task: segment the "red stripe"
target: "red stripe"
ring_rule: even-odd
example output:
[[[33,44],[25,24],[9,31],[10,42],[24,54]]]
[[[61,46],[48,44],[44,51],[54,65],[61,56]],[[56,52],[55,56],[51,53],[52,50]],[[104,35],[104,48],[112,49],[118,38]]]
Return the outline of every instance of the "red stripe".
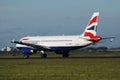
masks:
[[[96,16],[89,22],[88,26],[95,22],[97,22],[98,18],[98,16]]]
[[[101,38],[101,37],[93,35],[93,34],[89,32],[85,32],[84,36],[89,36],[91,40],[96,41],[94,42],[98,42]]]
[[[24,38],[21,40],[29,40],[29,38]]]
[[[85,32],[84,36],[90,36],[88,37],[93,38],[95,36],[93,34],[89,32]]]

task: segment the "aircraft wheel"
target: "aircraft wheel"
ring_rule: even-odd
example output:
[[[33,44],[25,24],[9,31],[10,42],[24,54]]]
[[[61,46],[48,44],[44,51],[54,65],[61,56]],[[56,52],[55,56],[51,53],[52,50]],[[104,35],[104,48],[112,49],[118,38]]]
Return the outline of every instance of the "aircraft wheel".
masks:
[[[64,58],[68,58],[69,56],[69,51],[64,51],[62,54],[63,59]]]
[[[41,51],[41,58],[46,58],[47,56],[47,55],[42,49]]]
[[[30,56],[29,55],[25,55],[24,57],[25,59],[29,59]]]
[[[67,53],[63,53],[62,57],[63,55],[63,58],[68,58],[69,56],[69,54]]]
[[[41,54],[41,58],[46,58],[47,56],[47,54]]]

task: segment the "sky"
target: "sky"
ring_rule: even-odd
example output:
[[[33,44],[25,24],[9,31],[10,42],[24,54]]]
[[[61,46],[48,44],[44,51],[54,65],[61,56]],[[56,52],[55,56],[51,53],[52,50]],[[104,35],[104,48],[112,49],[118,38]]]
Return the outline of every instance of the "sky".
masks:
[[[116,37],[112,43],[108,41],[107,41],[104,43],[97,44],[97,46],[116,47],[120,47],[120,4],[119,6],[120,0],[0,0],[0,48],[7,46],[16,46],[13,44],[9,42],[12,40],[18,40],[22,37],[27,36],[42,36],[51,35],[49,36],[56,35],[78,35],[82,33],[84,31],[85,27],[87,24],[93,13],[94,12],[99,11],[100,13],[99,23],[98,26],[97,35],[104,37],[109,37],[113,36]]]

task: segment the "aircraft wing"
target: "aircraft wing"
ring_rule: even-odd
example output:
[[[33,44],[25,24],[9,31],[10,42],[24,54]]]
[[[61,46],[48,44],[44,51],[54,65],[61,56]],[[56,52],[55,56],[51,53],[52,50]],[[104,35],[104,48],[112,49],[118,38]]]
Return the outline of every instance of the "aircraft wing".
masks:
[[[12,40],[11,43],[19,44],[28,46],[32,48],[39,49],[44,49],[42,50],[47,49],[51,49],[49,47],[45,46],[39,45],[28,43],[23,42],[19,41],[16,41]]]

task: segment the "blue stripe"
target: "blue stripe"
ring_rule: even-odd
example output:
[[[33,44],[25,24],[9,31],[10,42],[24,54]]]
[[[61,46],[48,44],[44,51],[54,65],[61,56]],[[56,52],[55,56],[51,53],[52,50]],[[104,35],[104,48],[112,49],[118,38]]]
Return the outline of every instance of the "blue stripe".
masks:
[[[51,49],[43,49],[46,50],[56,51],[61,50],[70,50],[68,51],[77,49],[82,48],[87,46],[89,45],[84,45],[86,46],[65,46],[57,47],[59,46],[55,47],[57,46],[51,47],[49,48]],[[30,49],[31,48],[21,47],[16,47],[21,50],[26,50],[24,51],[29,52]],[[38,50],[41,51],[39,50],[43,50],[39,48]],[[29,53],[29,54],[30,54],[31,53]]]
[[[51,47],[50,46],[51,50],[55,51],[60,50],[73,50],[85,47],[86,46],[69,46],[67,47]]]
[[[93,26],[87,29],[88,30],[95,30],[95,26]]]

